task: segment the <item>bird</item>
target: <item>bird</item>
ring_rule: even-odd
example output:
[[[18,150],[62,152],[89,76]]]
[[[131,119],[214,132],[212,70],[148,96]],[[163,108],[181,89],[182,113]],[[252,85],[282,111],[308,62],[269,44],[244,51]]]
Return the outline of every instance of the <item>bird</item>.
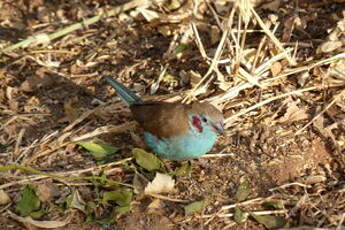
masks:
[[[224,134],[224,120],[222,112],[209,103],[196,101],[189,104],[183,104],[179,102],[145,101],[138,96],[122,84],[109,76],[105,77],[106,82],[116,90],[117,94],[129,107],[135,121],[137,121],[143,130],[143,139],[146,145],[155,153],[159,156],[171,160],[185,160],[198,158],[210,151],[217,139],[218,134]]]

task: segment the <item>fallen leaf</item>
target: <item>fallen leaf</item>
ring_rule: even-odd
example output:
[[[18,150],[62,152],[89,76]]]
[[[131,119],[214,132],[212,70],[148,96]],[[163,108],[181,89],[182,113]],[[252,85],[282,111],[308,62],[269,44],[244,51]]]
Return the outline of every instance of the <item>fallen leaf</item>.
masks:
[[[42,216],[46,214],[46,211],[43,209],[39,209],[41,210],[35,211],[30,213],[30,217],[34,219],[38,219],[42,217]]]
[[[337,129],[338,128],[338,124],[336,123],[334,123],[328,126],[325,126],[324,116],[319,116],[313,121],[313,125],[323,136],[331,139],[334,144],[337,144],[337,138],[335,135],[332,131],[333,129]]]
[[[282,66],[280,62],[275,62],[270,66],[270,70],[271,72],[273,77],[277,76],[280,72],[281,74],[282,68]]]
[[[219,43],[220,39],[220,31],[218,26],[213,25],[213,27],[212,25],[209,31],[210,39],[210,41],[212,45],[217,44]]]
[[[9,100],[8,102],[10,110],[14,112],[18,112],[19,104],[20,103],[16,100]]]
[[[282,217],[278,216],[266,215],[262,216],[253,214],[250,215],[258,222],[264,225],[266,228],[271,229],[277,229],[281,228],[286,224],[286,220]]]
[[[155,199],[148,205],[147,209],[147,213],[152,214],[161,214],[161,213],[163,210],[164,206],[164,202],[160,199]]]
[[[0,190],[0,205],[4,205],[9,203],[10,201],[11,203],[11,200],[9,196],[4,190]]]
[[[173,32],[171,26],[167,25],[161,25],[163,26],[159,26],[157,29],[159,33],[166,37],[171,36]]]
[[[280,6],[281,2],[281,0],[273,0],[271,1],[267,2],[269,3],[264,3],[264,4],[260,6],[260,8],[270,10],[274,12],[277,12]]]
[[[149,22],[160,17],[158,13],[155,11],[149,10],[145,8],[147,7],[139,7],[138,6],[137,11],[141,13],[145,19]]]
[[[310,74],[307,70],[306,72],[302,73],[301,74],[297,76],[298,82],[298,83],[300,86],[304,86],[306,83],[309,78],[310,80]]]
[[[154,180],[147,185],[144,191],[145,194],[153,194],[168,193],[174,191],[175,181],[171,176],[159,173],[156,173]]]
[[[180,167],[175,171],[174,175],[179,176],[190,176],[192,171],[192,166],[189,161],[185,162],[184,162],[181,167]]]
[[[102,200],[106,202],[111,201],[113,201],[120,206],[124,207],[129,206],[132,200],[133,194],[132,190],[128,189],[118,189],[118,190],[106,192],[103,193],[103,197]]]
[[[74,107],[70,104],[64,104],[64,107],[65,115],[67,119],[70,123],[77,119],[78,118],[80,113],[78,109]]]
[[[324,117],[322,116],[320,116],[316,118],[313,122],[313,126],[319,131],[320,131],[324,130],[325,126],[324,125]],[[326,134],[325,136],[327,136]]]
[[[53,77],[48,75],[39,76],[35,75],[30,75],[32,76],[28,76],[24,82],[20,85],[20,90],[21,90],[25,92],[32,92],[38,89],[38,88],[50,86],[50,85],[54,84],[55,81]]]
[[[161,169],[162,167],[161,162],[157,156],[151,153],[149,153],[143,150],[138,148],[134,148],[132,151],[132,153],[136,161],[136,163],[145,169],[149,170],[147,171],[152,171]]]
[[[203,200],[201,201],[197,201],[185,206],[184,208],[186,216],[187,215],[193,215],[193,214],[201,212],[208,204],[208,201],[207,200]]]
[[[320,175],[315,175],[313,176],[309,176],[303,180],[304,182],[302,183],[307,184],[314,184],[321,183],[327,181],[327,177]]]
[[[160,199],[154,199],[148,206],[147,208],[150,209],[155,209],[162,208],[163,206],[163,201]]]
[[[329,71],[327,71],[327,75],[335,77],[337,79],[338,79],[343,82],[344,81],[345,63],[345,59],[341,59],[331,63],[330,66]]]
[[[238,224],[244,223],[247,219],[247,215],[245,215],[245,213],[241,211],[243,210],[239,209],[241,208],[235,207],[234,218],[235,222],[240,223]]]
[[[67,220],[61,221],[40,221],[34,220],[30,217],[21,217],[14,214],[9,211],[8,212],[10,215],[10,217],[22,223],[27,224],[33,225],[33,226],[41,228],[55,229],[58,228],[63,227],[69,223],[71,219],[72,215],[71,215],[65,219]]]
[[[242,182],[239,186],[238,188],[235,196],[237,201],[240,201],[238,202],[245,200],[250,194],[251,193],[250,186],[247,182]]]
[[[264,202],[262,205],[266,207],[272,207],[276,209],[284,209],[284,205],[283,202],[279,201],[266,201],[268,202]]]
[[[118,206],[114,208],[114,212],[116,215],[116,217],[118,217],[130,211],[131,211],[132,207],[131,205],[133,194],[132,190],[130,189],[118,189],[114,191],[104,192],[103,195],[102,200],[105,202],[114,201]]]
[[[21,198],[17,204],[16,205],[16,211],[19,212],[20,216],[27,216],[31,213],[35,211],[39,210],[41,203],[36,194],[36,192],[33,186],[29,185],[27,185],[21,192]]]
[[[137,173],[135,173],[133,180],[133,186],[134,186],[136,191],[134,192],[138,193],[142,193],[144,190],[146,185],[148,184],[149,180],[147,179],[143,176]]]
[[[114,211],[117,217],[118,217],[130,211],[131,211],[132,207],[133,206],[130,205],[126,206],[119,206],[115,207]]]
[[[244,79],[252,84],[257,86],[262,87],[258,80],[257,76],[255,76],[248,72],[244,69],[240,67],[239,70],[239,77],[243,78]]]
[[[88,150],[93,156],[96,160],[101,160],[108,156],[113,154],[117,152],[118,150],[119,149],[110,145],[105,144],[94,141],[89,141],[87,142],[77,142],[77,144]]]
[[[192,70],[187,73],[188,75],[189,73],[190,83],[193,88],[201,81],[202,77],[200,73],[196,72],[195,72]]]
[[[53,199],[53,197],[57,197],[60,193],[58,186],[52,183],[41,183],[36,185],[36,192],[39,198],[42,202],[49,201]]]
[[[178,0],[173,0],[169,1],[165,1],[162,3],[164,3],[163,7],[170,11],[172,11],[176,10],[182,6],[183,4],[183,2]]]
[[[318,47],[316,52],[319,54],[322,53],[329,53],[343,46],[343,42],[341,41],[328,41],[324,42]]]
[[[173,88],[178,86],[179,84],[179,78],[171,74],[167,73],[165,74],[164,74],[161,80],[161,82],[162,82],[168,85]]]
[[[175,49],[174,51],[174,55],[178,55],[187,49],[188,49],[188,44],[184,43],[180,43]]]
[[[303,120],[308,119],[308,115],[305,109],[297,106],[298,102],[292,101],[294,102],[292,102],[288,104],[286,113],[280,118],[279,118],[278,122],[282,123],[287,122],[291,122]]]
[[[60,123],[64,123],[67,122],[71,123],[77,119],[80,115],[81,113],[79,109],[74,107],[72,104],[76,104],[78,101],[78,99],[77,98],[73,98],[64,103],[64,117],[63,117],[57,121]]]
[[[78,190],[75,190],[69,197],[68,195],[67,202],[67,207],[69,207],[77,209],[83,212],[85,212],[85,207],[86,203],[85,202],[80,195]]]
[[[282,39],[283,42],[289,42],[293,34],[293,31],[297,28],[298,28],[302,30],[306,23],[305,20],[300,17],[296,16],[291,16],[287,18],[284,23],[284,27]]]

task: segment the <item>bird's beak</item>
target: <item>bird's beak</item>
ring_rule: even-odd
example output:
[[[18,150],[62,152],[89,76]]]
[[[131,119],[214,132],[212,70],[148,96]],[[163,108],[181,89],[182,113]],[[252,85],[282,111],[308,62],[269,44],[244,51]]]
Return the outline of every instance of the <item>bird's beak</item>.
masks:
[[[213,129],[219,134],[222,135],[226,134],[225,133],[225,131],[223,122],[216,122],[212,124]]]

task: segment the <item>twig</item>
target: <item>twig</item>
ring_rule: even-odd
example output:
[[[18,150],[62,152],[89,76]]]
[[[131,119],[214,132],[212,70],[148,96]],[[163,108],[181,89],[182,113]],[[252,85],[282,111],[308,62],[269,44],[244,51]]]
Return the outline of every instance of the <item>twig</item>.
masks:
[[[236,154],[232,153],[220,153],[218,154],[206,154],[201,157],[202,158],[220,158],[224,157],[233,156]]]
[[[24,164],[29,164],[36,160],[37,159],[41,157],[45,156],[54,152],[61,148],[65,147],[73,142],[68,142],[61,144],[54,148],[43,151],[38,153],[30,158],[26,159],[24,162]]]
[[[71,138],[72,142],[76,142],[81,141],[95,137],[106,133],[116,133],[123,132],[130,129],[135,126],[135,122],[126,122],[126,123],[116,126],[112,125],[108,125],[100,127],[91,132],[85,134],[80,136]]]
[[[334,103],[340,99],[345,92],[345,91],[343,91],[336,96],[335,97],[325,108],[310,121],[304,126],[295,133],[295,135],[298,135],[310,125],[317,119],[325,113]]]
[[[267,35],[273,42],[285,55],[290,64],[295,65],[296,63],[286,51],[283,46],[275,36],[269,29],[256,12],[254,8],[251,6],[250,5],[251,11],[255,17],[261,27],[265,32]]]
[[[271,215],[284,214],[288,213],[288,210],[284,210],[286,209],[282,210],[277,210],[261,211],[256,211],[250,212],[250,214],[258,215]],[[229,213],[227,214],[220,214],[216,216],[218,217],[233,217],[234,215],[233,213]],[[213,217],[213,214],[209,215],[205,215],[199,217],[201,218],[209,218]],[[245,213],[245,214],[249,215],[249,213]]]
[[[166,200],[179,203],[188,203],[191,202],[187,200],[175,199],[177,198],[172,198],[158,194],[145,194],[162,200]]]
[[[15,158],[17,157],[19,152],[19,148],[22,142],[22,139],[26,130],[27,129],[23,128],[19,131],[19,133],[17,137],[17,141],[16,143],[14,153],[13,151],[12,161],[13,161],[17,160]]]
[[[47,173],[30,167],[18,165],[7,165],[3,167],[0,167],[0,172],[2,171],[6,171],[15,169],[19,169],[24,171],[28,171],[37,174],[39,174],[39,176],[35,175],[36,176],[28,176],[26,179],[18,181],[11,182],[6,184],[0,185],[0,189],[2,189],[13,186],[17,184],[21,184],[42,179],[48,178],[70,180],[74,180],[83,179],[88,180],[101,179],[103,178],[91,176],[89,177],[81,177],[73,176],[65,177],[68,175],[78,175],[87,172],[99,170],[104,168],[111,167],[117,165],[124,164],[124,163],[132,160],[132,158],[131,157],[115,162],[111,162],[111,163],[85,169],[62,172],[61,173],[57,172],[53,174]],[[107,180],[112,183],[114,182],[118,184],[119,183],[125,186],[133,187],[132,185],[124,184],[118,182]]]
[[[256,198],[254,199],[241,202],[230,205],[222,206],[221,210],[226,210],[234,208],[240,206],[248,205],[249,204],[256,203],[260,201],[269,199],[270,198],[265,198],[259,197],[261,198]]]
[[[336,230],[340,230],[343,229],[342,225],[343,227],[343,223],[345,219],[345,213],[343,213],[340,221],[339,222],[337,227]]]
[[[273,97],[269,98],[254,105],[248,108],[243,110],[236,114],[225,119],[225,124],[230,122],[232,120],[247,113],[264,105],[276,100],[292,95],[317,89],[320,87],[314,86],[312,87],[310,87],[293,91],[286,93]]]
[[[88,19],[81,21],[83,22],[76,23],[49,35],[47,34],[41,34],[30,37],[22,41],[1,50],[0,53],[8,52],[22,47],[26,47],[33,44],[42,43],[48,42],[57,38],[61,37],[74,31],[80,29],[97,22],[102,19],[105,18],[117,15],[121,13],[137,7],[145,5],[154,3],[154,1],[144,0],[134,0],[125,4],[124,4],[106,12],[100,14]]]
[[[310,188],[313,186],[303,184],[298,182],[295,182],[286,184],[273,188],[269,189],[270,192],[276,191],[277,190],[286,188],[292,186],[298,186],[306,188]]]
[[[85,119],[93,113],[99,109],[99,107],[96,108],[91,110],[88,110],[85,112],[75,120],[69,125],[68,126],[64,128],[63,132],[67,132],[74,128],[74,127]]]

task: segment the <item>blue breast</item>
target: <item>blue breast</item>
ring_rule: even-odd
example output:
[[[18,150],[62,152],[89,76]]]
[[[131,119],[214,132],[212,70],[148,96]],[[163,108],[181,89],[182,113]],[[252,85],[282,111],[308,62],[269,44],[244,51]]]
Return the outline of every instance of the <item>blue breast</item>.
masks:
[[[174,136],[167,138],[159,138],[152,134],[148,132],[144,132],[144,139],[146,143],[150,149],[160,156],[172,160],[179,160],[195,158],[199,157],[210,151],[212,147],[216,141],[217,135],[214,131],[206,127],[201,133],[195,132],[195,130],[190,130],[187,135],[178,136]]]

